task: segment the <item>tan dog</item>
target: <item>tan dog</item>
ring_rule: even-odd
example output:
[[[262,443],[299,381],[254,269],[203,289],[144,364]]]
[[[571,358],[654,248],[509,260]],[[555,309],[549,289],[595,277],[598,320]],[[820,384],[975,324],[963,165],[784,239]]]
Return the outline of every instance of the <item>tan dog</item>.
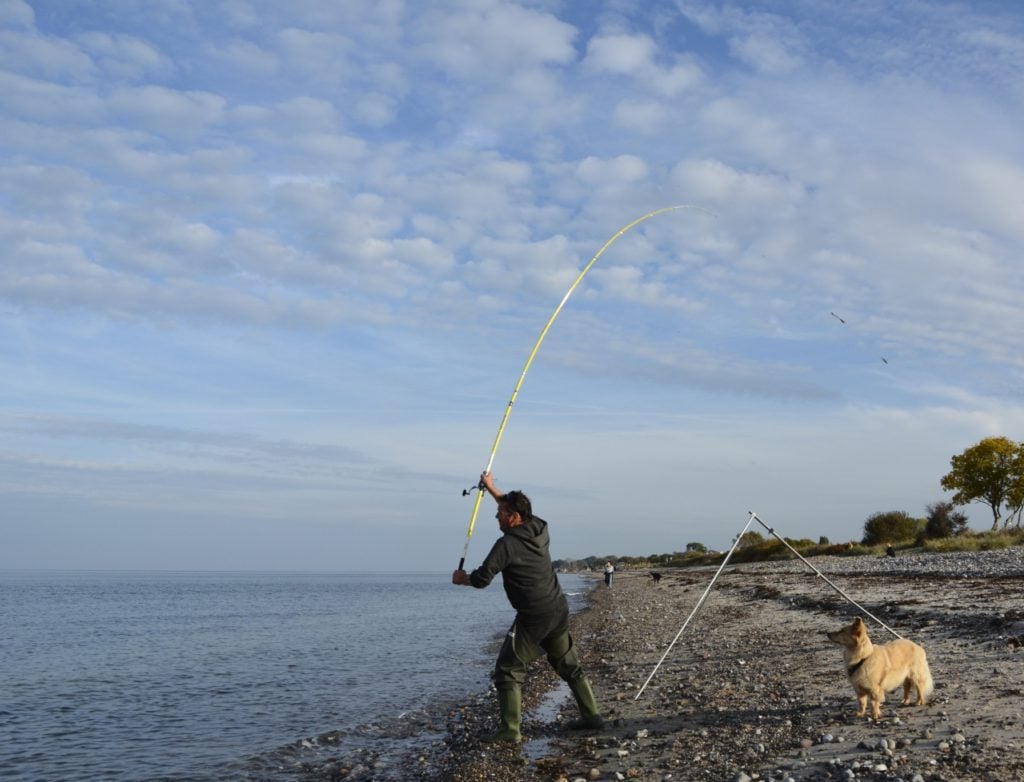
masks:
[[[859,705],[858,717],[865,716],[869,696],[872,700],[872,717],[877,720],[881,718],[881,705],[887,692],[902,684],[904,690],[903,705],[909,705],[912,685],[917,691],[917,705],[924,705],[933,690],[933,682],[924,649],[912,641],[901,639],[877,646],[872,644],[863,621],[858,617],[848,626],[836,631],[826,633],[829,640],[844,647],[844,658],[849,679],[855,691]]]

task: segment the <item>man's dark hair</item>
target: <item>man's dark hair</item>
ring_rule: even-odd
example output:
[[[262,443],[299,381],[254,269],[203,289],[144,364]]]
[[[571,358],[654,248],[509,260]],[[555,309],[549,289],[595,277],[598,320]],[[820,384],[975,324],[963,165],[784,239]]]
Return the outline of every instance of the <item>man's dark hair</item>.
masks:
[[[519,514],[523,523],[529,522],[532,518],[532,506],[528,497],[522,492],[518,490],[514,490],[506,493],[501,497],[500,502],[509,512],[514,512]]]

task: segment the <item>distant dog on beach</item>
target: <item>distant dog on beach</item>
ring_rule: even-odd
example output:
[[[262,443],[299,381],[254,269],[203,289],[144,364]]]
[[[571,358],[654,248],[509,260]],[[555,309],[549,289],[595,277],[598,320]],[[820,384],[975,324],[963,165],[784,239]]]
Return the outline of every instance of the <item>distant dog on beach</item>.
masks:
[[[933,689],[933,682],[924,649],[912,641],[900,639],[876,646],[872,644],[865,625],[861,618],[857,616],[850,625],[826,634],[829,640],[844,647],[844,657],[848,677],[854,689],[859,705],[858,717],[865,717],[869,696],[872,701],[872,717],[876,720],[881,719],[881,704],[885,698],[885,693],[902,684],[904,692],[903,705],[909,705],[911,701],[910,695],[912,687],[917,689],[917,705],[924,706]]]
[[[651,571],[650,575],[654,584],[659,583],[662,577],[660,573],[653,571]]]

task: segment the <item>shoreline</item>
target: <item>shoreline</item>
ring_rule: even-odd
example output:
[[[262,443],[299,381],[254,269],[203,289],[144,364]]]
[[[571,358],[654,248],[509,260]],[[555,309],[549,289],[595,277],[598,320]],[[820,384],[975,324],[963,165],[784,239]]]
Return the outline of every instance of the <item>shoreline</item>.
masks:
[[[533,664],[524,691],[524,745],[492,747],[479,740],[496,725],[496,704],[492,689],[449,709],[441,738],[402,760],[400,778],[423,782],[619,780],[755,780],[901,779],[910,782],[1024,780],[1024,681],[1024,548],[984,552],[912,555],[903,557],[814,557],[810,563],[874,616],[925,647],[937,686],[927,707],[903,707],[889,694],[880,721],[855,717],[856,703],[843,669],[841,650],[823,636],[861,613],[799,559],[728,565],[638,701],[635,696],[705,591],[718,568],[660,569],[662,580],[655,585],[646,571],[621,571],[610,589],[596,575],[585,606],[571,618],[573,635],[609,726],[604,731],[575,733],[562,726],[575,716],[575,705],[544,659]],[[865,616],[875,644],[891,640],[886,631]],[[337,776],[352,780],[382,777]]]

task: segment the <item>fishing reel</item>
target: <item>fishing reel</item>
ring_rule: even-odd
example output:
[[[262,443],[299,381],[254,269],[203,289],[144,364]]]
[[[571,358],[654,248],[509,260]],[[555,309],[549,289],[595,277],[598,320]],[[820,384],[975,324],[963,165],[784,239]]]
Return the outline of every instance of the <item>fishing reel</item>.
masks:
[[[462,496],[470,496],[474,490],[481,492],[485,490],[483,479],[481,478],[476,485],[467,489],[462,489]]]

